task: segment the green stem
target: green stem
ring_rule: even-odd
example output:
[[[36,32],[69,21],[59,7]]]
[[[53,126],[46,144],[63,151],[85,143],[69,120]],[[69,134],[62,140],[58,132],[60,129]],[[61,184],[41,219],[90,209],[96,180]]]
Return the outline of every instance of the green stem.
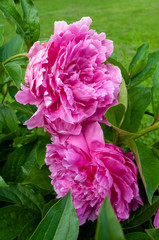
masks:
[[[14,59],[19,57],[26,56],[27,58],[28,54],[26,53],[19,53],[21,54],[17,54],[7,59],[3,62],[2,61],[2,65],[4,65],[10,61]]]
[[[158,122],[153,125],[145,129],[135,136],[132,136],[131,139],[135,139],[140,137],[152,131],[159,129],[159,122]]]

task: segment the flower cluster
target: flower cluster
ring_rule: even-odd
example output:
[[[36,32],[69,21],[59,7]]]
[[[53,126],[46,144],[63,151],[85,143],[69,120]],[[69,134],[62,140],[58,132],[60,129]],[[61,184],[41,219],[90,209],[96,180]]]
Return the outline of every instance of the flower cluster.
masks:
[[[118,96],[122,79],[120,69],[109,64],[103,64],[112,53],[113,49],[113,44],[111,40],[106,39],[104,33],[98,34],[93,30],[89,30],[91,19],[87,17],[69,25],[63,21],[59,22],[55,22],[55,30],[48,43],[35,42],[28,54],[29,59],[29,63],[26,70],[25,81],[26,86],[21,85],[22,91],[19,91],[16,96],[16,100],[24,104],[28,103],[37,105],[37,112],[25,123],[30,128],[43,126],[45,130],[54,135],[52,144],[47,145],[46,159],[45,160],[50,169],[52,182],[58,198],[62,197],[71,189],[73,201],[80,225],[84,224],[87,219],[94,221],[97,217],[104,198],[108,195],[117,217],[119,221],[124,220],[128,218],[131,210],[136,210],[138,204],[142,204],[137,183],[137,168],[133,161],[132,153],[126,153],[120,148],[112,144],[105,144],[102,130],[99,124],[101,122],[107,124],[104,114],[107,109],[111,106],[118,103]]]
[[[79,134],[81,130],[81,122],[86,120],[95,121],[106,122],[104,116],[105,111],[111,106],[117,103],[117,97],[120,90],[121,76],[119,68],[109,64],[105,65],[104,63],[108,57],[112,54],[113,49],[113,45],[112,41],[105,39],[105,33],[98,34],[93,30],[88,30],[92,20],[88,17],[82,19],[78,22],[68,25],[64,22],[55,22],[55,31],[48,42],[40,44],[39,42],[34,43],[28,54],[29,59],[29,63],[26,70],[25,79],[26,86],[21,85],[22,90],[16,96],[16,100],[23,104],[35,104],[38,108],[35,114],[26,123],[29,129],[31,128],[43,126],[46,130],[52,134]]]

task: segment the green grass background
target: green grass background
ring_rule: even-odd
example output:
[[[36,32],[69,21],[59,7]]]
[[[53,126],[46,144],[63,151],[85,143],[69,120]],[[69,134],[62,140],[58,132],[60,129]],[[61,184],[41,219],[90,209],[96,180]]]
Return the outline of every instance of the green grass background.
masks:
[[[150,52],[159,49],[159,0],[32,0],[38,10],[40,19],[41,33],[40,38],[43,40],[48,39],[54,30],[54,21],[64,20],[70,23],[78,20],[84,16],[90,16],[93,21],[91,28],[96,30],[98,33],[105,32],[108,39],[114,40],[114,51],[120,61],[127,67],[137,48],[143,43],[148,41],[150,44]],[[10,37],[14,35],[15,31],[14,30],[2,15],[0,12],[0,24],[4,24],[4,30],[5,42],[10,39]],[[146,140],[151,137],[151,141],[155,141],[158,136],[159,130],[155,133],[151,133],[150,135],[146,135]],[[152,117],[145,116],[144,123],[144,127],[150,125],[153,121]],[[20,6],[18,3],[17,7],[20,11]],[[146,85],[151,85],[147,81]]]

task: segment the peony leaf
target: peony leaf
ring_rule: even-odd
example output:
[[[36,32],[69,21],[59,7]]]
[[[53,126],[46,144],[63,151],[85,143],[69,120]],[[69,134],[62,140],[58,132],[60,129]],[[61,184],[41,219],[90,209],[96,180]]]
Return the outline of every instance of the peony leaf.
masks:
[[[27,224],[34,216],[35,212],[32,211],[20,206],[12,205],[13,206],[9,206],[1,208],[0,209],[0,223],[1,221],[0,228],[0,239],[7,240],[12,240],[16,238],[19,235],[23,228],[25,224]]]
[[[143,144],[144,143],[137,142],[137,148],[139,156],[141,168],[144,180],[145,187],[147,194],[148,199],[151,204],[152,200],[152,197],[159,185],[159,173],[158,175],[159,169],[159,158],[154,154],[152,150]]]
[[[6,133],[15,132],[18,136],[19,132],[19,128],[17,122],[17,118],[15,113],[13,109],[6,104],[1,104],[0,107],[0,123],[2,126],[2,133]]]
[[[72,199],[70,191],[65,195],[65,196],[54,205],[53,205],[45,216],[42,220],[33,234],[30,239],[31,240],[59,240],[75,240],[77,239],[79,230],[78,219],[76,215],[74,207],[72,203]]]
[[[128,90],[129,102],[128,108],[126,112],[124,120],[122,124],[121,128],[127,131],[135,133],[138,129],[141,123],[142,118],[145,111],[149,104],[150,104],[151,100],[150,88],[143,86],[138,86],[130,88],[129,91]]]
[[[117,219],[110,203],[108,197],[106,197],[100,210],[99,217],[98,215],[97,227],[96,231],[95,240],[107,239],[116,240],[124,240],[125,238],[121,227],[120,224]]]
[[[31,143],[15,149],[9,156],[7,161],[3,169],[2,175],[5,181],[8,182],[21,182],[27,177],[29,173],[36,161],[36,144]]]
[[[23,19],[17,10],[13,0],[1,0],[0,3],[0,8],[7,18],[8,17],[14,23],[16,24],[17,28],[17,33],[21,35],[24,38],[29,50],[29,47],[36,41],[38,40],[40,32],[39,29],[39,20],[38,16],[37,11],[34,6],[31,0],[21,0],[21,2],[23,13]]]
[[[118,101],[119,103],[124,105],[125,106],[125,110],[127,110],[128,102],[128,94],[126,86],[125,81],[122,81],[121,85],[120,86],[120,92],[118,97]]]
[[[159,66],[158,64],[154,77],[153,76],[153,81],[152,96],[152,103],[154,118],[156,119],[157,116],[159,116]]]
[[[148,56],[148,60],[146,65],[144,69],[138,74],[132,78],[131,86],[132,84],[132,86],[137,85],[141,82],[142,82],[147,79],[153,75],[156,69],[157,65],[159,62],[159,50],[158,50],[154,52],[149,54]]]
[[[46,165],[44,166],[40,169],[37,163],[35,163],[35,164],[32,168],[28,176],[23,182],[23,184],[32,184],[46,190],[53,191],[53,186],[51,185],[51,181],[49,177],[50,173],[50,172],[46,166]]]
[[[41,194],[37,193],[31,188],[29,186],[25,186],[21,184],[13,184],[7,187],[0,187],[0,200],[3,201],[7,202],[16,203],[28,209],[30,209],[36,212],[39,214],[41,213],[45,203],[43,198]]]
[[[121,71],[122,76],[124,79],[126,84],[128,84],[130,80],[130,78],[127,72],[127,71],[123,65],[119,62],[113,58],[109,57],[107,60],[107,62],[119,67]]]
[[[148,229],[144,230],[146,231],[151,238],[151,239],[156,240],[158,240],[159,238],[159,229]]]
[[[125,110],[125,106],[122,104],[117,104],[119,105],[115,105],[111,107],[106,111],[105,115],[108,122],[114,126],[119,127],[124,116]]]
[[[20,235],[19,235],[17,240],[29,240],[30,236],[32,235],[36,228],[39,223],[39,222],[41,219],[36,215],[30,219],[26,224],[20,233]]]
[[[134,233],[130,233],[126,234],[126,240],[151,240],[153,239],[149,237],[146,233],[142,232],[132,232]]]
[[[28,30],[24,33],[27,35],[27,34],[29,35],[30,47],[36,41],[37,41],[40,35],[40,29],[38,13],[32,1],[30,0],[21,0],[21,4],[23,11],[23,15],[24,21],[27,26]]]
[[[23,41],[21,37],[18,35],[16,35],[12,38],[11,38],[9,42],[5,44],[0,47],[0,61],[3,62],[5,61],[14,55],[18,54],[22,52],[23,45]]]
[[[2,45],[4,40],[3,37],[3,25],[0,25],[0,47]]]
[[[150,219],[154,214],[159,206],[159,198],[158,196],[154,196],[151,206],[149,203],[144,204],[144,206],[140,206],[140,208],[138,210],[131,214],[130,218],[127,220],[123,222],[122,226],[125,230],[126,229],[134,228],[142,224]]]
[[[20,88],[20,84],[22,81],[22,70],[20,65],[15,63],[9,63],[5,65],[4,64],[4,68],[9,77],[11,78],[17,87],[19,90]]]
[[[149,47],[149,43],[144,43],[144,44],[140,46],[137,50],[137,52],[133,58],[130,64],[129,69],[130,74],[131,78],[133,77],[142,71],[145,67],[148,59]]]
[[[0,187],[7,187],[8,186],[5,182],[1,176],[0,177]]]

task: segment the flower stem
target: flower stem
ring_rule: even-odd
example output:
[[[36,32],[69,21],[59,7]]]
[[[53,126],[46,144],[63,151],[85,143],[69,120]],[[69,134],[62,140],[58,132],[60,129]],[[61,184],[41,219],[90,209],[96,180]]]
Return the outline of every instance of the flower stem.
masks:
[[[17,54],[7,59],[3,62],[1,63],[4,65],[10,61],[14,59],[19,57],[26,56],[27,58],[28,54],[26,53],[19,53],[21,54]]]
[[[138,134],[136,136],[132,136],[131,139],[135,139],[140,137],[152,131],[159,129],[159,122],[156,123],[147,128],[143,130]]]

